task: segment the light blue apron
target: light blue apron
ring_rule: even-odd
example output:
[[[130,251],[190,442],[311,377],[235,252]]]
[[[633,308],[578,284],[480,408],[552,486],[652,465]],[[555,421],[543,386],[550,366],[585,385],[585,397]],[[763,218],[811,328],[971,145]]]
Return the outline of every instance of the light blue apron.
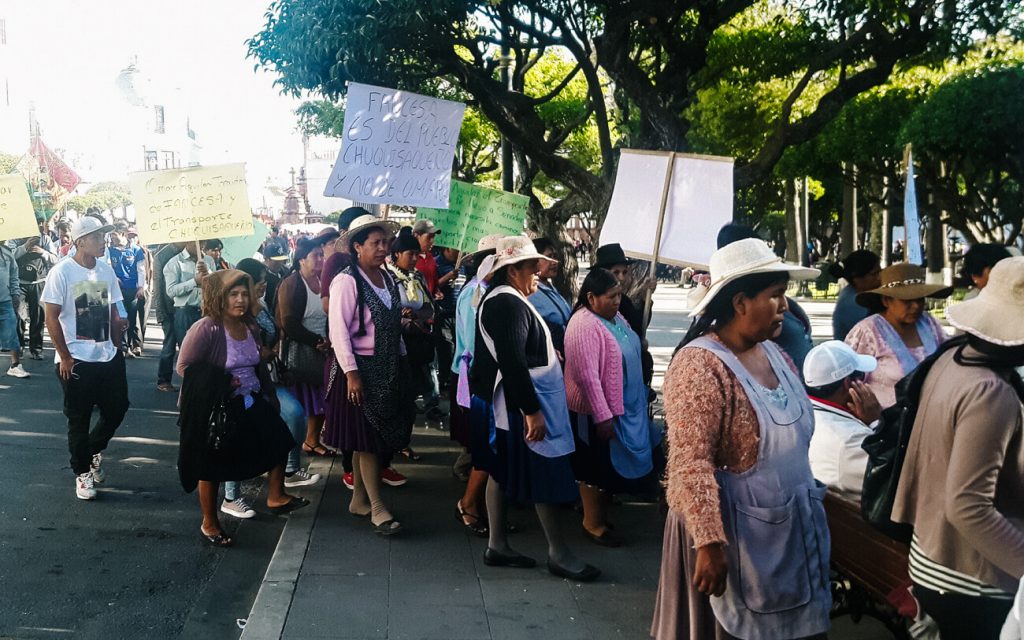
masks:
[[[617,315],[613,322],[599,317],[616,340],[622,354],[623,366],[623,396],[624,414],[615,418],[614,423],[615,438],[609,441],[610,456],[613,467],[618,474],[627,479],[641,478],[653,471],[652,447],[656,442],[660,444],[661,437],[656,431],[648,413],[648,390],[643,381],[643,369],[641,355],[642,348],[640,338],[622,317]]]
[[[759,454],[754,467],[742,473],[716,470],[720,491],[722,517],[727,539],[728,576],[724,595],[710,598],[716,618],[729,634],[749,640],[772,640],[801,638],[827,632],[832,601],[829,582],[830,537],[823,505],[826,487],[813,479],[808,458],[808,448],[814,426],[812,408],[802,386],[772,342],[760,343],[788,399],[784,408],[772,402],[729,348],[706,336],[694,340],[684,348],[702,348],[712,352],[725,363],[741,383],[756,412],[760,429]]]
[[[544,439],[538,442],[526,442],[533,452],[544,457],[551,458],[567,455],[575,451],[575,446],[567,404],[562,370],[546,324],[536,310],[522,294],[508,285],[501,285],[480,304],[477,317],[482,319],[486,303],[497,295],[514,295],[527,306],[537,319],[545,334],[547,350],[547,365],[531,368],[529,373],[545,419],[547,433]],[[507,410],[502,385],[502,375],[499,367],[496,377],[492,403],[496,428],[509,431]],[[497,361],[495,344],[480,321],[480,335],[492,357]]]

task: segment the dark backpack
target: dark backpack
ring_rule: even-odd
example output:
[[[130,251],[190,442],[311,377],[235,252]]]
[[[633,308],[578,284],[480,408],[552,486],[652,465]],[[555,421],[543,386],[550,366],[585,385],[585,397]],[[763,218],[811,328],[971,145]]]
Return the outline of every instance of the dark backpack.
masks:
[[[861,507],[863,517],[871,525],[891,538],[909,545],[914,529],[910,524],[892,522],[891,518],[897,488],[912,430],[917,414],[921,391],[925,380],[935,361],[944,353],[965,344],[967,340],[966,336],[959,336],[945,342],[939,349],[919,364],[917,368],[896,384],[896,404],[883,410],[876,431],[864,439],[862,447],[868,454],[868,462],[862,490]]]
[[[41,254],[33,252],[28,252],[17,259],[20,281],[30,283],[45,279],[48,273],[50,266],[46,260]]]

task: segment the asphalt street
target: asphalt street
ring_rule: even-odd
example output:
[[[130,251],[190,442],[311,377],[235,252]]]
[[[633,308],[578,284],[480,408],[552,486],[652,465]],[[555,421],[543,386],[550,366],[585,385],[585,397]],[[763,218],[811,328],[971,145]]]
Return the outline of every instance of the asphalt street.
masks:
[[[257,494],[263,484],[257,480],[244,485],[260,515],[243,522],[224,516],[223,522],[239,543],[229,552],[208,547],[200,538],[197,495],[183,492],[176,470],[178,443],[176,395],[156,391],[155,378],[160,330],[150,325],[144,358],[127,361],[131,409],[103,458],[107,477],[95,502],[77,500],[70,468],[61,390],[54,373],[51,350],[47,344],[46,361],[24,361],[33,377],[23,380],[4,376],[9,362],[6,354],[0,354],[0,478],[3,488],[0,513],[0,638],[238,638],[240,631],[236,621],[246,618],[285,521],[269,514]]]

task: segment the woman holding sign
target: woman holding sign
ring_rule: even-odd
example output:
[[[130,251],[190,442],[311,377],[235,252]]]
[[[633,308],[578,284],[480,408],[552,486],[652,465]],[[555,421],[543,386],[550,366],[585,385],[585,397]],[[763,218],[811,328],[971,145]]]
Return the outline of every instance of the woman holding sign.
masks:
[[[537,252],[531,240],[524,236],[503,237],[497,245],[490,286],[479,305],[474,357],[470,374],[474,428],[488,429],[487,445],[473,449],[474,465],[490,474],[486,491],[489,537],[483,560],[486,565],[526,568],[535,566],[536,561],[513,550],[508,544],[505,511],[506,496],[520,503],[534,503],[548,543],[549,553],[547,568],[554,575],[578,581],[592,581],[601,573],[575,556],[565,543],[558,523],[557,505],[574,502],[579,495],[569,459],[574,447],[562,371],[547,325],[526,298],[537,290],[539,263],[552,260]]]

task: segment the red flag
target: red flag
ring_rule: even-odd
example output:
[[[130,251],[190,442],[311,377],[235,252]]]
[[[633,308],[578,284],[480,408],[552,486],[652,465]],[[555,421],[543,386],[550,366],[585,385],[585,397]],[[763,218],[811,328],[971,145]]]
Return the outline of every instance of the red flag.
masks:
[[[28,153],[22,157],[16,168],[28,181],[33,199],[48,200],[43,208],[52,211],[59,209],[81,181],[76,172],[46,146],[38,135],[33,137]]]

